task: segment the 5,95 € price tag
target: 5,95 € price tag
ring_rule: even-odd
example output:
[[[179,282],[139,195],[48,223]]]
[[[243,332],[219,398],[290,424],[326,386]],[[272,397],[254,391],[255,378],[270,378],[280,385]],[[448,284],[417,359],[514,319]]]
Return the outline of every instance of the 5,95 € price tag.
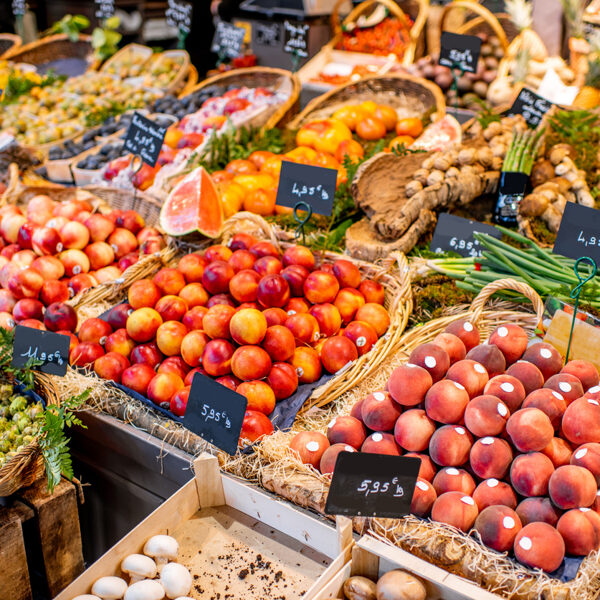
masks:
[[[14,332],[12,367],[23,368],[30,359],[42,361],[41,365],[33,367],[42,372],[63,377],[66,373],[69,357],[70,338],[65,335],[55,333],[17,325]]]
[[[501,235],[500,231],[491,225],[481,223],[446,213],[440,213],[430,246],[431,251],[438,253],[453,251],[464,257],[477,257],[481,256],[481,248],[478,241],[473,236],[474,232],[485,233],[500,239]]]

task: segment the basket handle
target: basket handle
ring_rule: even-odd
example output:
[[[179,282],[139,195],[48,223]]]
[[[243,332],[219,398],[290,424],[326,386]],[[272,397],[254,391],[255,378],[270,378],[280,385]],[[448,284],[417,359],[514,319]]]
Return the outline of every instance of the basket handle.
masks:
[[[494,293],[503,290],[513,290],[520,293],[531,301],[537,316],[539,322],[542,320],[544,312],[544,304],[538,293],[529,285],[510,278],[495,281],[486,285],[482,289],[473,301],[469,310],[472,313],[474,322],[478,322],[482,315],[485,305]]]
[[[233,215],[226,220],[223,226],[222,238],[226,238],[234,234],[238,224],[251,221],[253,225],[257,227],[260,231],[276,248],[280,249],[280,244],[273,227],[263,218],[257,214],[245,211],[241,211]]]
[[[374,5],[380,4],[386,7],[392,15],[401,20],[408,22],[405,14],[397,3],[392,0],[366,0],[357,5],[344,20],[343,23],[340,22],[339,11],[345,0],[337,0],[331,15],[331,23],[335,36],[341,34],[342,30],[342,25],[346,25],[355,21],[361,15]]]

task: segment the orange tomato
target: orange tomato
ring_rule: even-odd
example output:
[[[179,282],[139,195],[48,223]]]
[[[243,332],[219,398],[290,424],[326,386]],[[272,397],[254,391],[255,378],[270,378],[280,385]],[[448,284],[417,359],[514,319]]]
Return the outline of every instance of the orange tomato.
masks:
[[[343,122],[335,119],[326,119],[308,123],[299,130],[296,137],[296,142],[298,146],[309,146],[320,152],[326,152],[334,154],[340,142],[346,139],[352,139],[352,132]]]
[[[276,155],[272,152],[266,151],[259,151],[261,150],[252,152],[248,158],[248,160],[252,162],[256,167],[256,168],[260,170],[264,164],[267,159]]]
[[[355,130],[357,123],[368,115],[364,109],[357,105],[348,105],[338,109],[333,113],[332,118],[341,121],[352,130]]]
[[[277,205],[275,207],[275,214],[280,215],[286,215],[293,214],[293,208],[285,206]]]
[[[238,212],[242,209],[244,199],[248,192],[240,185],[232,181],[219,183],[217,187],[223,207],[225,218],[227,218]]]
[[[230,173],[235,175],[242,174],[249,174],[256,173],[258,170],[255,165],[251,161],[242,159],[235,159],[226,166],[226,170]]]
[[[357,126],[356,132],[362,139],[369,140],[377,140],[383,138],[386,134],[386,128],[384,122],[374,117],[368,117],[362,120]]]
[[[398,118],[396,110],[392,107],[387,105],[379,105],[375,111],[374,116],[382,121],[388,131],[393,130],[397,122]]]
[[[302,164],[311,164],[317,156],[317,151],[310,147],[306,146],[298,146],[285,154],[284,156]]]
[[[396,127],[396,134],[399,136],[407,135],[413,138],[417,137],[422,133],[423,129],[423,125],[420,119],[415,117],[411,117],[409,118],[401,119],[397,122]]]
[[[276,155],[265,161],[261,169],[261,173],[267,174],[278,181],[280,175],[281,167],[282,160],[287,160],[291,162],[296,162],[291,159]]]
[[[166,131],[164,139],[164,143],[171,148],[176,149],[180,139],[183,135],[183,132],[175,126],[171,126]]]
[[[275,209],[276,197],[275,192],[272,190],[257,189],[247,194],[243,202],[243,206],[244,210],[248,211],[264,216],[273,214]]]
[[[253,174],[241,174],[234,177],[233,181],[241,186],[248,191],[253,191],[260,188],[265,189],[272,187],[275,183],[273,178],[269,175],[264,173],[257,173]]]
[[[373,116],[376,110],[378,105],[373,101],[364,101],[366,102],[362,102],[359,106],[367,115],[372,116]]]
[[[233,174],[227,171],[223,170],[219,170],[212,173],[211,177],[214,183],[216,184],[221,182],[230,181],[233,179]]]
[[[319,152],[316,156],[312,163],[314,166],[318,166],[335,169],[340,169],[340,163],[336,160],[334,156],[328,153],[324,152]]]
[[[399,147],[403,144],[405,148],[410,146],[415,142],[413,137],[405,135],[401,135],[403,136],[398,136],[392,139],[387,147],[391,150],[396,147]]]
[[[360,159],[364,156],[364,150],[360,143],[355,140],[345,140],[340,143],[337,150],[336,149],[335,157],[341,164],[347,155],[351,160],[356,161]]]

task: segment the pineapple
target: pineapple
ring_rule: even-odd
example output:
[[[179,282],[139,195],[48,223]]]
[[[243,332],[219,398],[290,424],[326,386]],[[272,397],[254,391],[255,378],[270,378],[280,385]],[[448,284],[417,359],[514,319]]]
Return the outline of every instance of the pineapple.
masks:
[[[531,28],[533,22],[532,11],[532,3],[527,0],[506,0],[505,5],[506,11],[509,15],[512,21],[521,33],[512,41],[507,50],[507,57],[510,59],[518,59],[519,54],[523,51],[527,51],[529,59],[537,61],[544,61],[548,56],[545,46],[540,37]]]
[[[587,63],[588,69],[585,78],[585,84],[577,95],[573,103],[574,107],[582,109],[592,109],[597,108],[600,104],[600,53],[597,52],[589,55]]]

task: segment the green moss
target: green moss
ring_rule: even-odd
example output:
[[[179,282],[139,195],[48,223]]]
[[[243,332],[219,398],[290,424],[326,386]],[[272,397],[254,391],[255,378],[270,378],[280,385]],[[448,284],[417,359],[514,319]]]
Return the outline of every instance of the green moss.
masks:
[[[556,239],[556,234],[553,233],[548,229],[546,224],[543,220],[535,218],[530,221],[530,225],[533,233],[536,239],[541,242],[549,245],[553,245]]]

